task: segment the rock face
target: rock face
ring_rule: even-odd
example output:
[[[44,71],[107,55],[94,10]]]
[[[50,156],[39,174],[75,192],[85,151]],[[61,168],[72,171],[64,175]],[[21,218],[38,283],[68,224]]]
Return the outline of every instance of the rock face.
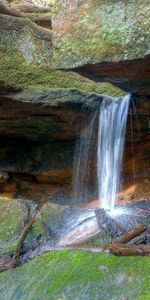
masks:
[[[44,88],[46,89],[26,90],[20,92],[6,93],[0,97],[1,105],[1,130],[0,169],[10,174],[10,180],[0,188],[3,194],[12,191],[13,197],[21,195],[27,196],[36,200],[42,200],[44,195],[46,201],[51,197],[51,193],[55,194],[56,190],[64,189],[67,193],[71,190],[73,159],[73,153],[76,139],[80,134],[80,129],[81,125],[102,99],[98,94],[82,92],[76,89],[56,89]],[[11,109],[11,114],[8,110],[8,105]]]
[[[149,2],[139,0],[135,2],[134,0],[128,1],[113,0],[99,1],[88,0],[76,1],[67,1],[65,6],[62,0],[59,5],[59,9],[52,18],[53,28],[54,66],[58,68],[67,68],[72,69],[93,80],[100,81],[106,81],[111,82],[126,91],[135,93],[149,95],[150,77],[150,67],[149,29],[150,9]]]
[[[82,92],[76,89],[61,89],[39,88],[20,91],[10,91],[6,89],[5,94],[3,89],[3,93],[0,98],[1,105],[0,116],[1,127],[0,128],[0,171],[8,172],[10,180],[1,185],[1,194],[5,196],[9,194],[13,197],[18,197],[23,196],[37,201],[44,202],[54,197],[57,203],[57,192],[64,193],[64,199],[67,198],[70,202],[73,172],[73,158],[76,139],[79,138],[82,126],[101,102],[104,96],[94,93]],[[139,100],[136,104],[137,110],[135,114],[134,107],[129,109],[132,117],[132,124],[129,116],[126,139],[126,151],[124,167],[125,189],[133,185],[135,186],[133,193],[140,199],[149,195],[147,185],[149,174],[149,157],[148,152],[149,142],[148,138],[149,124],[149,102]],[[143,186],[142,191],[139,180]],[[11,107],[11,112],[7,110]],[[133,131],[131,133],[131,124]]]
[[[58,9],[53,18],[54,42],[53,40],[54,46],[57,50],[54,57],[57,67],[66,67],[70,68],[87,64],[93,64],[103,62],[115,62],[127,60],[141,59],[150,54],[149,43],[149,28],[150,8],[148,0],[144,1],[138,0],[136,2],[133,0],[128,1],[112,0],[99,1],[95,0],[80,0],[72,1],[60,1]]]
[[[58,190],[70,199],[71,189],[73,158],[73,152],[76,140],[79,136],[82,124],[96,106],[99,98],[96,93],[105,94],[112,96],[119,96],[124,94],[118,88],[131,93],[137,113],[132,106],[129,115],[127,130],[124,169],[124,189],[128,191],[132,186],[132,193],[138,198],[149,197],[148,185],[149,181],[149,117],[150,107],[149,100],[150,94],[149,85],[150,81],[149,62],[149,24],[150,10],[148,1],[113,1],[73,0],[69,1],[51,1],[51,7],[42,6],[35,9],[34,1],[32,1],[34,12],[29,10],[29,1],[25,10],[24,1],[11,1],[8,7],[15,10],[15,16],[1,15],[0,22],[1,35],[0,56],[1,81],[0,112],[0,170],[7,173],[9,177],[5,182],[1,182],[0,190],[2,195],[16,197],[20,195],[39,201],[46,201],[50,198],[58,198]],[[52,30],[42,28],[33,23],[33,18],[39,18],[39,14],[52,19]],[[62,68],[63,70],[54,70],[54,68]],[[97,83],[104,80],[106,83]],[[132,123],[129,117],[133,117]],[[116,87],[112,87],[112,82]]]
[[[1,39],[0,52],[2,57],[3,52],[10,60],[14,56],[19,59],[22,59],[22,63],[28,64],[35,63],[41,64],[48,61],[46,60],[51,60],[52,54],[52,37],[51,32],[37,26],[32,22],[28,19],[24,19],[16,17],[1,15],[0,22],[0,35]],[[17,59],[16,62],[17,65]]]

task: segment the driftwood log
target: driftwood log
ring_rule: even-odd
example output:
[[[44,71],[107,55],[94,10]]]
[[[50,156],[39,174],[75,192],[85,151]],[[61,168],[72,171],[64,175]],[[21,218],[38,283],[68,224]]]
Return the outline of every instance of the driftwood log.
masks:
[[[112,244],[95,245],[91,244],[80,244],[68,245],[67,248],[70,249],[87,250],[95,252],[109,252],[115,255],[120,256],[150,256],[150,245],[136,245],[128,246],[128,245],[112,243]]]
[[[150,247],[149,232],[147,231],[148,227],[148,224],[142,224],[129,230],[130,231],[124,232],[123,230],[117,222],[113,219],[111,217],[104,209],[97,209],[99,210],[95,210],[95,213],[100,230],[101,229],[106,230],[113,240],[112,244],[94,245],[82,245],[82,249],[94,249],[100,251],[108,251],[114,254],[115,255],[130,256],[128,255],[134,256],[132,255],[146,256],[144,255],[150,256]],[[143,245],[146,244],[147,242],[147,245]]]
[[[23,246],[23,243],[27,236],[35,221],[38,213],[39,211],[37,208],[28,222],[23,229],[18,240],[17,244],[16,249],[12,258],[8,255],[4,254],[0,255],[0,272],[2,272],[12,268],[15,268],[18,264],[18,259]]]
[[[27,224],[24,228],[18,240],[15,252],[12,259],[12,265],[15,267],[17,265],[19,256],[20,254],[20,252],[23,246],[23,243],[27,236],[35,221],[38,213],[38,209],[37,208],[31,218]]]
[[[138,226],[131,229],[131,230],[124,233],[118,238],[113,242],[117,243],[125,244],[127,243],[142,233],[147,230],[148,226],[149,225],[143,224],[142,224]]]

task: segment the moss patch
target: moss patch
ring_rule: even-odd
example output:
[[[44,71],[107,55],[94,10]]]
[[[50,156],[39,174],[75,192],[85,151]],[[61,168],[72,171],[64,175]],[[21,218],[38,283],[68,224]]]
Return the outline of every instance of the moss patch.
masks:
[[[51,299],[56,300],[61,299],[65,299],[69,300],[74,299],[78,299],[83,300],[87,299],[91,300],[124,299],[148,300],[150,292],[150,278],[149,271],[150,263],[148,257],[117,257],[105,254],[94,253],[78,251],[73,251],[63,250],[65,251],[51,252],[47,253],[14,270],[13,270],[0,274],[1,285],[0,290],[1,296],[3,300],[8,299],[6,300],[42,299],[46,300]]]
[[[78,89],[90,92],[94,92],[102,94],[107,94],[113,96],[119,96],[124,95],[123,91],[109,83],[96,83],[81,76],[72,72],[66,72],[54,70],[49,69],[47,66],[41,66],[33,64],[29,65],[25,64],[23,60],[21,55],[17,54],[17,59],[16,55],[8,54],[6,55],[3,51],[0,54],[0,81],[3,81],[5,84],[14,86],[15,87],[26,88],[30,88],[41,87],[46,86],[52,88],[78,88]]]
[[[0,215],[0,243],[5,242],[6,242],[11,239],[15,238],[19,235],[20,231],[21,220],[23,216],[23,213],[20,204],[16,201],[18,200],[6,201],[0,200],[0,211],[2,212]]]

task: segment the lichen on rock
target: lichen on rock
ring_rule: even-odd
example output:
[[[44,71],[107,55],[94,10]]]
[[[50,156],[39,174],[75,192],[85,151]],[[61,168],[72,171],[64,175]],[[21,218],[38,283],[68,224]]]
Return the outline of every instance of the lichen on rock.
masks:
[[[71,68],[87,64],[88,63],[95,63],[107,61],[112,62],[142,58],[149,53],[149,27],[150,9],[148,1],[127,1],[112,0],[102,1],[93,0],[83,1],[72,1],[64,5],[64,1],[60,1],[59,8],[53,17],[53,23],[54,37],[53,41],[55,49],[54,54],[54,65],[58,67]]]

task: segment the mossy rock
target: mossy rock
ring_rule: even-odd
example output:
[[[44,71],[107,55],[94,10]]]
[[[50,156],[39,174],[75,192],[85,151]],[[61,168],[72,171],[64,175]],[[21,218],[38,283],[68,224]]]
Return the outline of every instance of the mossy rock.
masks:
[[[0,57],[2,60],[2,51],[4,54],[4,61],[6,56],[7,60],[11,60],[11,56],[15,55],[16,58],[14,63],[16,67],[19,63],[30,65],[28,64],[35,63],[42,64],[48,61],[48,59],[50,63],[52,56],[52,35],[50,31],[42,28],[31,21],[27,18],[22,18],[9,16],[5,15],[1,15],[0,22],[0,36],[1,40],[0,49]]]
[[[16,200],[14,200],[0,199],[0,209],[1,213],[0,218],[0,243],[1,245],[6,246],[15,241],[19,235],[21,230],[21,225],[23,220],[25,216],[25,211],[23,211],[21,204],[21,203]]]
[[[76,3],[72,0],[64,5],[64,1],[59,1],[58,9],[52,19],[54,36],[53,41],[54,51],[54,55],[53,59],[55,68],[71,68],[87,64],[105,62],[114,62],[142,58],[149,54],[149,26],[150,10],[148,1],[143,1],[139,0],[135,1],[105,0],[82,0]]]
[[[4,198],[0,198],[0,209],[1,213],[0,218],[0,252],[4,253],[14,251],[14,250],[16,246],[17,240],[20,234],[26,220],[27,220],[28,214],[28,208],[30,207],[31,214],[34,209],[35,205],[33,202],[25,200],[21,200],[13,199],[9,200]]]
[[[91,300],[108,300],[112,299],[115,300],[126,299],[130,300],[134,299],[139,300],[148,300],[150,292],[150,278],[149,273],[150,263],[148,257],[116,257],[109,254],[84,252],[80,251],[73,251],[66,250],[62,251],[53,251],[36,258],[28,263],[13,270],[2,273],[0,275],[1,284],[0,289],[1,299],[6,300],[25,300],[42,299],[47,300],[51,299],[56,300],[61,299],[72,300],[70,299]]]
[[[21,54],[16,54],[12,53],[8,54],[0,50],[0,82],[2,82],[6,85],[16,87],[23,89],[30,88],[34,88],[34,89],[43,87],[56,88],[76,88],[84,91],[91,92],[95,92],[101,94],[107,94],[111,96],[120,96],[126,94],[122,90],[116,87],[109,83],[96,83],[81,76],[72,72],[68,72],[49,69],[45,64],[45,66],[36,64],[29,64],[31,65],[25,64]]]
[[[63,212],[66,208],[67,207],[58,204],[50,203],[45,203],[40,210],[40,214],[33,226],[29,234],[30,236],[35,237],[41,235],[42,235],[42,240],[45,240],[50,238],[48,230],[53,231],[53,229],[55,226],[59,217]],[[54,237],[53,235],[52,239]]]
[[[109,83],[96,83],[72,72],[67,72],[59,70],[54,70],[53,60],[52,56],[54,55],[52,45],[52,33],[48,30],[42,28],[33,23],[27,18],[20,18],[3,15],[2,14],[0,22],[1,36],[0,55],[0,82],[7,86],[11,86],[14,88],[19,88],[23,89],[30,88],[34,88],[34,89],[43,87],[56,88],[75,88],[89,92],[95,92],[101,94],[107,94],[111,96],[119,96],[124,95],[123,91]]]

